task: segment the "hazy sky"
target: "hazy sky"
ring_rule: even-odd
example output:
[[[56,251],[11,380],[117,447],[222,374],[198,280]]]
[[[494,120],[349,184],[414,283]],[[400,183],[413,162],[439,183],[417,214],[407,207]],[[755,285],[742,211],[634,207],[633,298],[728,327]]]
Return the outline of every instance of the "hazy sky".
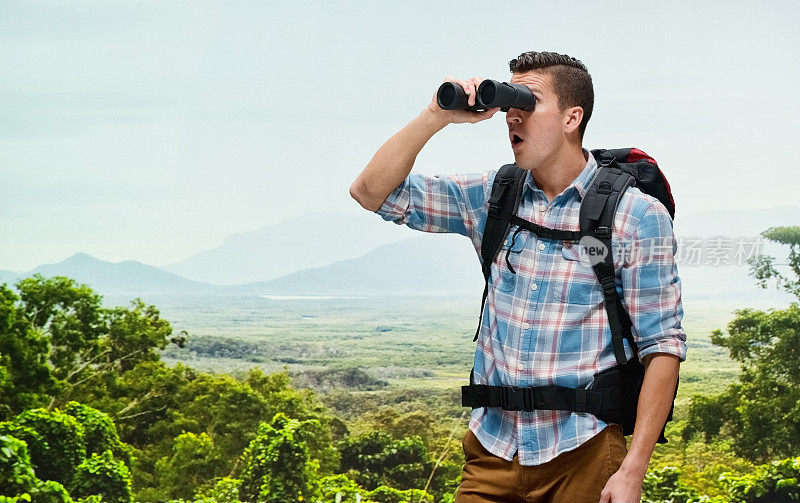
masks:
[[[446,75],[509,80],[508,61],[528,49],[566,53],[585,62],[593,78],[597,101],[584,139],[586,148],[637,146],[655,157],[672,184],[678,215],[713,208],[763,208],[781,204],[798,204],[799,167],[791,154],[800,121],[797,95],[800,4],[793,2],[524,2],[488,5],[484,2],[316,2],[88,1],[51,2],[2,0],[0,12],[0,268],[22,271],[84,251],[107,261],[138,260],[155,265],[168,264],[217,245],[229,234],[253,230],[311,210],[347,213],[366,212],[348,195],[348,187],[382,143],[423,110]],[[484,171],[513,161],[503,112],[478,125],[451,125],[434,137],[417,159],[414,169],[428,174]]]

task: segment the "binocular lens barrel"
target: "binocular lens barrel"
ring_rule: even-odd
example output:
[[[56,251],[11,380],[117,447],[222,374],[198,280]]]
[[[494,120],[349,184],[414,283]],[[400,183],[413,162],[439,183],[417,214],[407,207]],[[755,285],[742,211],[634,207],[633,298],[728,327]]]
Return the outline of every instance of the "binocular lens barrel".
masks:
[[[485,110],[485,107],[482,107],[476,97],[475,105],[471,106],[468,105],[468,96],[461,85],[451,82],[445,82],[439,86],[437,93],[437,102],[440,108],[447,110],[465,110],[476,111]]]
[[[536,99],[531,90],[525,85],[487,79],[482,81],[477,90],[475,105],[468,106],[468,97],[461,85],[453,82],[445,82],[441,84],[437,92],[437,102],[440,108],[447,110],[458,110],[481,111],[500,107],[502,111],[507,112],[509,108],[515,108],[527,111],[532,111],[536,103]]]
[[[536,99],[531,90],[525,85],[513,83],[503,82],[488,79],[483,81],[478,88],[478,98],[481,104],[487,108],[500,108],[506,111],[510,108],[515,108],[527,111],[532,111],[535,107]]]

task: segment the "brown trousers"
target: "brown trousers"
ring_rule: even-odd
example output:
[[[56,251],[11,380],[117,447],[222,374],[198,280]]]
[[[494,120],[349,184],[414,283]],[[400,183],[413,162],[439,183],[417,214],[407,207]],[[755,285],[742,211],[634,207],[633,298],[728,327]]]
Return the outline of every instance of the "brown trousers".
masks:
[[[517,453],[511,462],[492,454],[482,446],[472,431],[468,430],[462,441],[465,459],[461,482],[454,503],[479,503],[492,502],[515,503],[599,503],[601,492],[609,478],[619,469],[627,452],[627,445],[620,424],[610,424],[598,434],[574,449],[560,454],[555,458],[543,464],[532,466],[520,466]]]

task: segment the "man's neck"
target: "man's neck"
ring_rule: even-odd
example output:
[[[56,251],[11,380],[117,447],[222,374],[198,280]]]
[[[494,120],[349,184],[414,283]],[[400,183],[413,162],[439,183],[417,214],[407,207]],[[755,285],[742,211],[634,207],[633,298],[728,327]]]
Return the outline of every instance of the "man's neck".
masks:
[[[543,191],[548,202],[552,200],[574,181],[577,176],[582,172],[588,162],[588,158],[584,156],[583,150],[581,146],[565,149],[561,152],[557,152],[542,164],[530,171],[532,175],[537,187]]]

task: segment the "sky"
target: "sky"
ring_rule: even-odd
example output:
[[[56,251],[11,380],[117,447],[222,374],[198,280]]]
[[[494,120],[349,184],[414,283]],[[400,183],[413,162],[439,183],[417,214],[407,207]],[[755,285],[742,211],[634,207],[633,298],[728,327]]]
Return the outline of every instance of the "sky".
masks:
[[[671,184],[677,207],[676,215],[711,209],[753,209],[799,203],[800,174],[791,150],[800,121],[796,91],[800,70],[793,48],[800,47],[800,4],[793,2],[525,2],[486,9],[486,2],[350,2],[68,1],[0,1],[0,269],[23,271],[82,252],[110,261],[137,260],[156,266],[169,264],[220,244],[228,235],[257,229],[311,211],[354,214],[365,211],[349,195],[349,186],[381,145],[422,111],[446,76],[510,79],[508,61],[528,50],[563,52],[583,61],[593,78],[596,104],[583,141],[586,148],[638,147],[654,157]],[[502,112],[479,124],[451,124],[432,138],[417,158],[414,170],[429,174],[479,172],[514,161]]]

